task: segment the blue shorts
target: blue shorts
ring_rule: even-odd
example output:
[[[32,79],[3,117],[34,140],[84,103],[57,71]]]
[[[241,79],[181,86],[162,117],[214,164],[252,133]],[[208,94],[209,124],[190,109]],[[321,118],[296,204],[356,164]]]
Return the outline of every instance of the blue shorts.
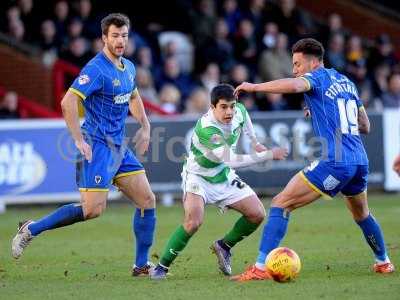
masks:
[[[354,196],[363,192],[367,189],[368,171],[368,165],[346,165],[333,162],[319,161],[314,161],[300,173],[303,178],[309,186],[326,198],[334,197],[337,193],[342,192],[343,195],[348,196]]]
[[[137,159],[130,149],[119,146],[113,146],[113,148],[99,141],[93,141],[92,148],[92,160],[90,163],[79,153],[76,168],[76,179],[77,185],[80,191],[108,191],[114,179],[121,177],[145,172],[142,164]]]

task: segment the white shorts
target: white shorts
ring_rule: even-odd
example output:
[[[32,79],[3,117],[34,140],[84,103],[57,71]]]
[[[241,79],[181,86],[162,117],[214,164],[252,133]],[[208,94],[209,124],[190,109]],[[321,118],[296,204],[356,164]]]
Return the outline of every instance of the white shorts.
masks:
[[[249,186],[240,179],[233,169],[230,170],[227,181],[223,183],[215,184],[210,183],[197,174],[187,172],[184,167],[182,174],[182,188],[184,195],[188,192],[201,196],[203,199],[205,204],[213,204],[223,209],[227,206],[237,202],[249,196],[255,195],[255,193],[250,186]]]

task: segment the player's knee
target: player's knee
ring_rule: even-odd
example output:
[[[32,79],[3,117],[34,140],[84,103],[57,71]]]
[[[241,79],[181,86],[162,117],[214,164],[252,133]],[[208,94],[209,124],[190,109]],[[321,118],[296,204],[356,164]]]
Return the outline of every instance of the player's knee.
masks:
[[[246,217],[249,222],[256,224],[261,224],[265,218],[266,214],[264,208],[261,208],[253,212],[247,216]]]
[[[84,211],[85,216],[85,220],[93,219],[98,217],[102,214],[105,209],[105,205],[96,205],[98,206],[86,207],[86,209]]]
[[[154,208],[155,206],[155,200],[156,200],[155,196],[153,192],[150,192],[144,196],[142,201],[141,206],[146,209],[150,208]]]
[[[281,193],[280,193],[274,197],[271,202],[271,206],[275,207],[288,208],[285,206],[285,202],[287,202],[287,197]]]
[[[189,219],[185,220],[184,225],[183,225],[186,232],[190,234],[192,234],[194,233],[199,229],[202,224],[202,220],[197,219],[193,218],[191,219]]]

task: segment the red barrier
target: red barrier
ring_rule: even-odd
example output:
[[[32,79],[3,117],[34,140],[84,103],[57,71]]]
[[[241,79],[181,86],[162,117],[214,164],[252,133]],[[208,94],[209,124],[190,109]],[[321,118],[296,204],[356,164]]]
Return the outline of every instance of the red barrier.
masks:
[[[61,113],[56,112],[49,109],[47,107],[37,103],[34,101],[26,97],[19,95],[18,96],[18,111],[22,119],[23,118],[59,118],[62,116]],[[2,97],[6,94],[7,90],[5,88],[1,87],[0,88],[0,97]]]

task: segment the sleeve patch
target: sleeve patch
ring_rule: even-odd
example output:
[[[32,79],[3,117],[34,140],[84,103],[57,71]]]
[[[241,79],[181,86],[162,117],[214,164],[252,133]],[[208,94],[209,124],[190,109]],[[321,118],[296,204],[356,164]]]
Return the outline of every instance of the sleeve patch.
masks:
[[[78,79],[78,83],[81,85],[84,85],[90,82],[90,78],[87,74],[83,74],[81,75],[80,75]]]

